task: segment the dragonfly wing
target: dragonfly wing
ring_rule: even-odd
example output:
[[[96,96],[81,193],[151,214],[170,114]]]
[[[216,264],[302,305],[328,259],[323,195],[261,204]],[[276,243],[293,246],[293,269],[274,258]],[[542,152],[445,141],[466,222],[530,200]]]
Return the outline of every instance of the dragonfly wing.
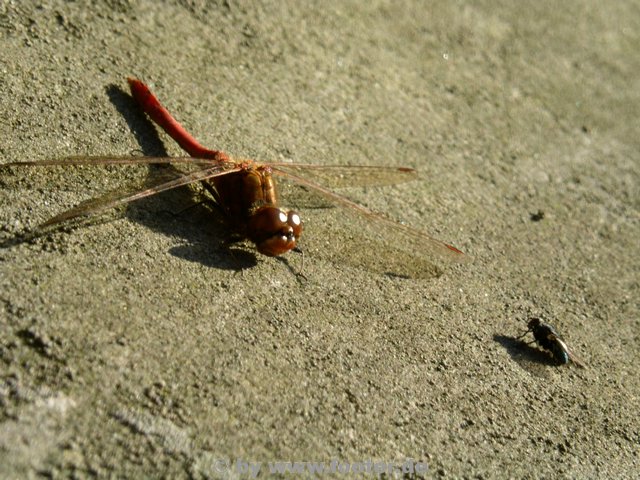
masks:
[[[293,176],[299,177],[329,188],[337,188],[392,185],[417,179],[417,171],[411,168],[405,167],[373,166],[356,166],[322,165],[291,163],[270,163],[274,170]]]
[[[218,165],[220,162],[207,159],[188,157],[151,157],[143,156],[139,157],[95,156],[72,156],[62,158],[37,161],[16,162],[12,162],[2,165],[7,167],[40,166],[78,166],[123,165],[173,164],[192,164],[205,166],[206,165]]]
[[[94,215],[124,204],[157,194],[164,191],[176,188],[196,182],[206,180],[214,177],[231,173],[240,170],[240,167],[229,168],[225,165],[221,166],[217,166],[201,169],[191,173],[175,176],[169,180],[162,178],[151,183],[147,183],[143,188],[139,187],[133,190],[119,190],[108,193],[100,197],[88,200],[65,212],[52,218],[38,227],[42,228],[53,225],[82,216]]]
[[[316,246],[316,253],[321,256],[325,251],[332,260],[339,259],[375,272],[415,278],[431,278],[442,273],[439,264],[465,261],[469,258],[456,248],[438,240],[425,233],[394,221],[329,190],[323,186],[288,172],[281,171],[282,176],[309,188],[335,204],[346,207],[331,213],[349,217],[340,220],[340,222],[348,221],[350,225],[348,229],[350,238],[344,238],[337,227],[331,228],[332,220],[323,221],[325,230],[306,228],[302,242],[304,249],[304,242]]]

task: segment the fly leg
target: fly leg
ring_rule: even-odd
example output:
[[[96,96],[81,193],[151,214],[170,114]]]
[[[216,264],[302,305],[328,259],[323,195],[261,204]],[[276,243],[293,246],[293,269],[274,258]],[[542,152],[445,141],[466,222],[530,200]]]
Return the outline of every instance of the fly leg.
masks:
[[[516,339],[520,339],[526,336],[531,330],[527,330],[521,335],[517,337],[516,338]],[[535,338],[532,342],[527,342],[527,344],[535,343],[536,342]]]

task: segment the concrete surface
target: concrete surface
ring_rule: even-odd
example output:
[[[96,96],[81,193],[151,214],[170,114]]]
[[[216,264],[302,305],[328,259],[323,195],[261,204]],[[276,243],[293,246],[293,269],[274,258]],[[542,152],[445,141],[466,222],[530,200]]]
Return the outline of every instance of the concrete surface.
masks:
[[[359,201],[457,246],[474,258],[472,263],[448,266],[438,279],[407,279],[332,260],[313,240],[354,248],[358,232],[333,209],[303,209],[308,240],[302,280],[299,255],[291,254],[286,262],[255,255],[251,249],[235,246],[231,254],[222,246],[223,226],[203,205],[182,209],[194,191],[170,192],[117,213],[21,243],[15,237],[80,201],[131,181],[138,173],[122,168],[21,170],[3,168],[0,178],[0,359],[0,478],[79,477],[247,478],[244,462],[261,463],[260,478],[269,478],[268,461],[356,462],[426,462],[426,478],[634,478],[639,470],[639,229],[640,6],[634,1],[603,2],[318,2],[304,7],[298,2],[83,2],[1,2],[0,163],[78,155],[181,154],[164,134],[158,136],[126,96],[125,76],[140,76],[202,143],[240,157],[317,163],[399,165],[418,168],[417,182],[347,192]],[[531,315],[552,322],[588,367],[554,366],[545,353],[516,339]],[[394,255],[382,248],[370,255]]]

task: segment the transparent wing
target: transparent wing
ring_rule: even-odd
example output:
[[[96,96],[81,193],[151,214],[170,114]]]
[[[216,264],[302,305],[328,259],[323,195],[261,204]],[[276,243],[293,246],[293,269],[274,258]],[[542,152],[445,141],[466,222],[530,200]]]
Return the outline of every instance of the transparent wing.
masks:
[[[122,189],[111,192],[99,197],[88,200],[65,212],[52,218],[43,224],[39,226],[41,228],[57,224],[77,217],[97,214],[118,206],[147,197],[157,194],[164,191],[176,188],[196,182],[206,180],[214,177],[238,171],[242,168],[240,167],[229,168],[226,164],[201,169],[187,174],[175,175],[171,179],[161,178],[154,182],[148,183],[142,188],[137,188],[133,190],[124,190]]]
[[[301,248],[305,249],[305,245],[310,245],[314,250],[312,254],[320,256],[326,255],[331,261],[341,261],[379,273],[390,274],[412,278],[431,278],[442,273],[439,264],[468,261],[468,257],[456,248],[434,238],[428,234],[392,220],[356,203],[341,195],[331,191],[325,187],[306,178],[306,166],[300,167],[300,171],[305,170],[305,178],[294,174],[289,168],[273,167],[274,173],[308,188],[335,204],[342,207],[337,214],[348,217],[349,227],[348,238],[345,238],[331,222],[335,222],[336,218],[323,221],[323,227],[313,228],[312,219],[308,219],[301,242]],[[357,169],[352,172],[348,169],[353,177],[357,177]],[[347,168],[342,166],[338,171]],[[317,169],[326,171],[331,169]],[[386,168],[382,167],[380,173]]]
[[[564,341],[560,338],[554,335],[556,341],[558,341],[562,346],[565,351],[568,355],[570,360],[574,363],[579,367],[582,368],[586,368],[586,366],[584,362],[580,359],[572,352]]]
[[[411,168],[403,167],[375,166],[356,166],[322,165],[283,162],[281,163],[269,163],[274,169],[289,175],[304,178],[311,182],[330,188],[337,188],[392,185],[417,179],[417,171]]]
[[[234,164],[231,162],[221,162],[213,160],[189,157],[151,157],[143,156],[139,157],[95,156],[73,156],[55,159],[35,161],[17,162],[11,162],[2,165],[7,167],[42,166],[76,166],[85,165],[89,166],[110,165],[138,165],[161,164],[188,164],[203,165]]]

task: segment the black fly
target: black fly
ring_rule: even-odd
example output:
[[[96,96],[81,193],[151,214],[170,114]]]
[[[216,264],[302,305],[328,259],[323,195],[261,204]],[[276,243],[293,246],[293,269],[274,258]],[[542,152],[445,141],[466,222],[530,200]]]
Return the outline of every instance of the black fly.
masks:
[[[530,332],[534,335],[534,340],[527,343],[532,343],[536,342],[544,349],[550,351],[554,359],[561,364],[567,364],[570,360],[578,366],[584,368],[585,365],[571,352],[565,342],[552,325],[544,322],[538,318],[531,318],[528,323],[528,329],[524,334],[516,338],[522,338]]]

